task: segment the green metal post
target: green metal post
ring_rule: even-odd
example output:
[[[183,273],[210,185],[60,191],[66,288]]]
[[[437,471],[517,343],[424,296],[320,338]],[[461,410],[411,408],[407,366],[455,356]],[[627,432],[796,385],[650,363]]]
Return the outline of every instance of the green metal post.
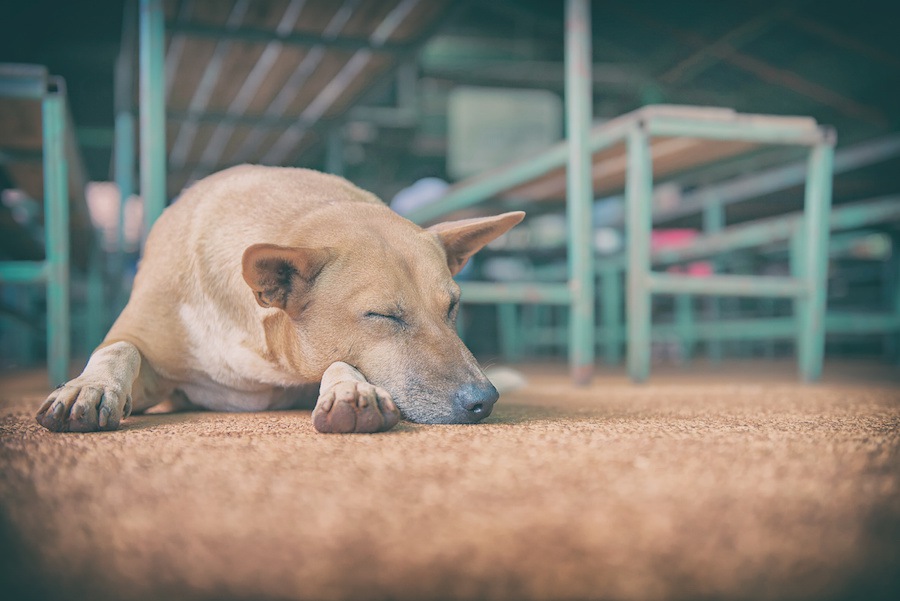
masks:
[[[536,342],[540,334],[540,329],[538,320],[544,308],[539,305],[533,305],[530,304],[521,306],[521,318],[519,322],[518,341],[520,352],[520,357],[523,355],[533,354],[537,346]]]
[[[342,176],[344,175],[343,136],[340,126],[331,129],[327,132],[326,139],[326,160],[325,171],[332,174]]]
[[[140,185],[144,203],[144,240],[156,220],[160,216],[166,205],[165,88],[165,77],[164,72],[165,50],[164,19],[162,0],[140,0],[139,44],[140,74]]]
[[[47,298],[48,369],[51,387],[66,382],[70,355],[69,238],[68,166],[65,154],[65,119],[64,90],[58,89],[46,94],[42,102],[43,140],[43,167],[46,240],[46,253],[48,269]]]
[[[87,314],[84,346],[91,352],[102,341],[108,324],[104,323],[106,310],[103,270],[103,252],[98,239],[93,247],[89,261],[87,283]]]
[[[806,293],[800,300],[801,310],[799,314],[800,341],[799,356],[801,378],[806,381],[816,381],[821,374],[824,351],[825,333],[824,322],[827,290],[828,241],[830,232],[829,219],[831,203],[833,148],[833,141],[829,139],[814,147],[810,153],[804,207],[805,254],[803,258]]]
[[[623,321],[622,302],[622,286],[620,270],[616,264],[612,263],[607,267],[600,268],[601,313],[603,337],[604,361],[609,365],[618,365],[621,360],[621,329]]]
[[[648,284],[650,273],[651,204],[653,175],[648,133],[643,123],[639,123],[629,132],[627,140],[626,206],[627,279],[627,359],[629,376],[636,382],[642,382],[649,378],[651,342],[651,295]]]
[[[133,105],[134,87],[133,59],[136,43],[138,24],[138,0],[125,0],[123,8],[122,37],[121,45],[115,68],[115,118],[113,166],[115,179],[120,195],[120,199],[116,251],[113,272],[114,282],[111,314],[115,315],[125,306],[129,292],[125,284],[126,253],[125,244],[125,211],[128,199],[135,193],[135,122]]]
[[[125,266],[126,262],[125,239],[125,214],[128,199],[134,194],[134,166],[135,162],[134,143],[134,115],[126,110],[116,114],[115,125],[115,138],[114,161],[115,177],[120,196],[117,238],[115,280],[116,278],[114,307],[116,312],[123,308],[127,299],[127,291],[125,285]]]
[[[716,200],[705,205],[703,211],[703,230],[706,235],[721,231],[725,226],[725,213],[723,204]],[[718,339],[707,342],[707,353],[710,360],[715,363],[722,362],[723,352],[722,342]],[[716,297],[711,297],[706,301],[711,318],[716,321],[721,318],[721,300]],[[711,263],[713,272],[718,273],[722,267],[721,261],[712,259]]]
[[[886,294],[888,301],[888,310],[900,323],[900,232],[894,231],[891,236],[891,255],[887,266],[890,271],[884,279],[884,283],[888,288]],[[900,365],[900,329],[887,333],[887,356],[896,364]]]
[[[509,361],[514,363],[519,361],[521,357],[521,351],[518,336],[517,306],[512,303],[499,303],[497,306],[499,320],[501,350],[501,354]]]
[[[570,316],[569,361],[573,379],[579,386],[588,384],[593,374],[595,325],[594,306],[593,230],[592,215],[593,189],[591,171],[592,164],[588,141],[592,118],[592,94],[591,75],[592,69],[590,0],[566,0],[565,68],[566,124],[568,147],[567,183],[568,250],[570,270],[571,309]]]
[[[802,227],[796,230],[791,237],[789,243],[789,260],[791,275],[798,280],[804,281],[805,267],[804,261],[805,253],[805,233]],[[800,327],[802,313],[807,310],[808,304],[804,303],[805,298],[801,296],[796,298],[793,303],[794,309],[794,339],[795,351],[799,362],[800,350],[803,344],[801,340],[802,335],[802,331]]]
[[[692,296],[685,294],[679,294],[674,297],[675,307],[675,318],[677,326],[679,342],[682,354],[682,360],[686,362],[692,358],[694,348],[696,340],[693,313],[693,300]]]

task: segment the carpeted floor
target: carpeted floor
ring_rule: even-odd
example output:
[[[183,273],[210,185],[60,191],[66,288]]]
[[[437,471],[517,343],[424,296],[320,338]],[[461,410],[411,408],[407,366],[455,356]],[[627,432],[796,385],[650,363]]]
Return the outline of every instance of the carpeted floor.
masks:
[[[306,412],[247,414],[189,413],[132,417],[118,433],[52,434],[39,428],[31,414],[42,399],[40,377],[0,380],[0,532],[3,538],[0,598],[113,599],[898,599],[900,590],[900,384],[890,370],[855,365],[828,370],[824,385],[794,385],[790,365],[763,363],[693,371],[693,375],[655,374],[651,385],[631,386],[620,373],[601,375],[589,390],[570,387],[563,367],[527,367],[528,387],[504,396],[488,423],[474,426],[424,426],[404,423],[388,434],[337,436],[316,435]]]

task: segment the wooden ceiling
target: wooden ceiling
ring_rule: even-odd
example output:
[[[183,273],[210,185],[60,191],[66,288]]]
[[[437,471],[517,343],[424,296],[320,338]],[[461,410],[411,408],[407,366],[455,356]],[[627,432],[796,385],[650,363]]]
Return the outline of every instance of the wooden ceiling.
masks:
[[[170,196],[176,195],[184,186],[216,170],[245,162],[281,165],[295,165],[299,156],[338,123],[341,116],[369,89],[426,41],[448,7],[447,0],[170,0],[165,3],[167,36],[166,71],[167,148]]]

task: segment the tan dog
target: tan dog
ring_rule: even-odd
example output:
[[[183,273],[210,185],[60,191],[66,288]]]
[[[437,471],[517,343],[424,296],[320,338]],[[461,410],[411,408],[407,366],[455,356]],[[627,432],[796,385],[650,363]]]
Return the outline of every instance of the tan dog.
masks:
[[[115,430],[124,416],[150,408],[167,398],[213,410],[250,411],[290,408],[318,398],[312,417],[320,432],[373,432],[391,429],[401,417],[421,423],[475,423],[489,415],[498,395],[456,333],[454,325],[460,290],[452,278],[477,250],[521,221],[524,212],[441,224],[424,230],[393,212],[376,197],[341,178],[304,169],[240,166],[215,174],[195,184],[158,219],[149,237],[129,302],[81,375],[53,392],[37,413],[38,422],[52,431]]]

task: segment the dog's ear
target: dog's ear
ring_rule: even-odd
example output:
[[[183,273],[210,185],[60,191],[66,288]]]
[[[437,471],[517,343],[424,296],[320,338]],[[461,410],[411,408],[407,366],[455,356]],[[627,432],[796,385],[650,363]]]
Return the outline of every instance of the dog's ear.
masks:
[[[277,307],[283,310],[296,319],[306,304],[305,295],[316,277],[328,261],[331,255],[330,249],[287,247],[270,244],[256,244],[247,248],[243,254],[242,263],[242,272],[244,279],[255,294],[256,301],[263,308]]]
[[[440,223],[428,228],[428,231],[436,235],[446,250],[448,266],[452,275],[456,275],[465,265],[469,258],[491,241],[503,234],[522,221],[525,215],[523,211],[514,211],[491,217],[467,219]]]

